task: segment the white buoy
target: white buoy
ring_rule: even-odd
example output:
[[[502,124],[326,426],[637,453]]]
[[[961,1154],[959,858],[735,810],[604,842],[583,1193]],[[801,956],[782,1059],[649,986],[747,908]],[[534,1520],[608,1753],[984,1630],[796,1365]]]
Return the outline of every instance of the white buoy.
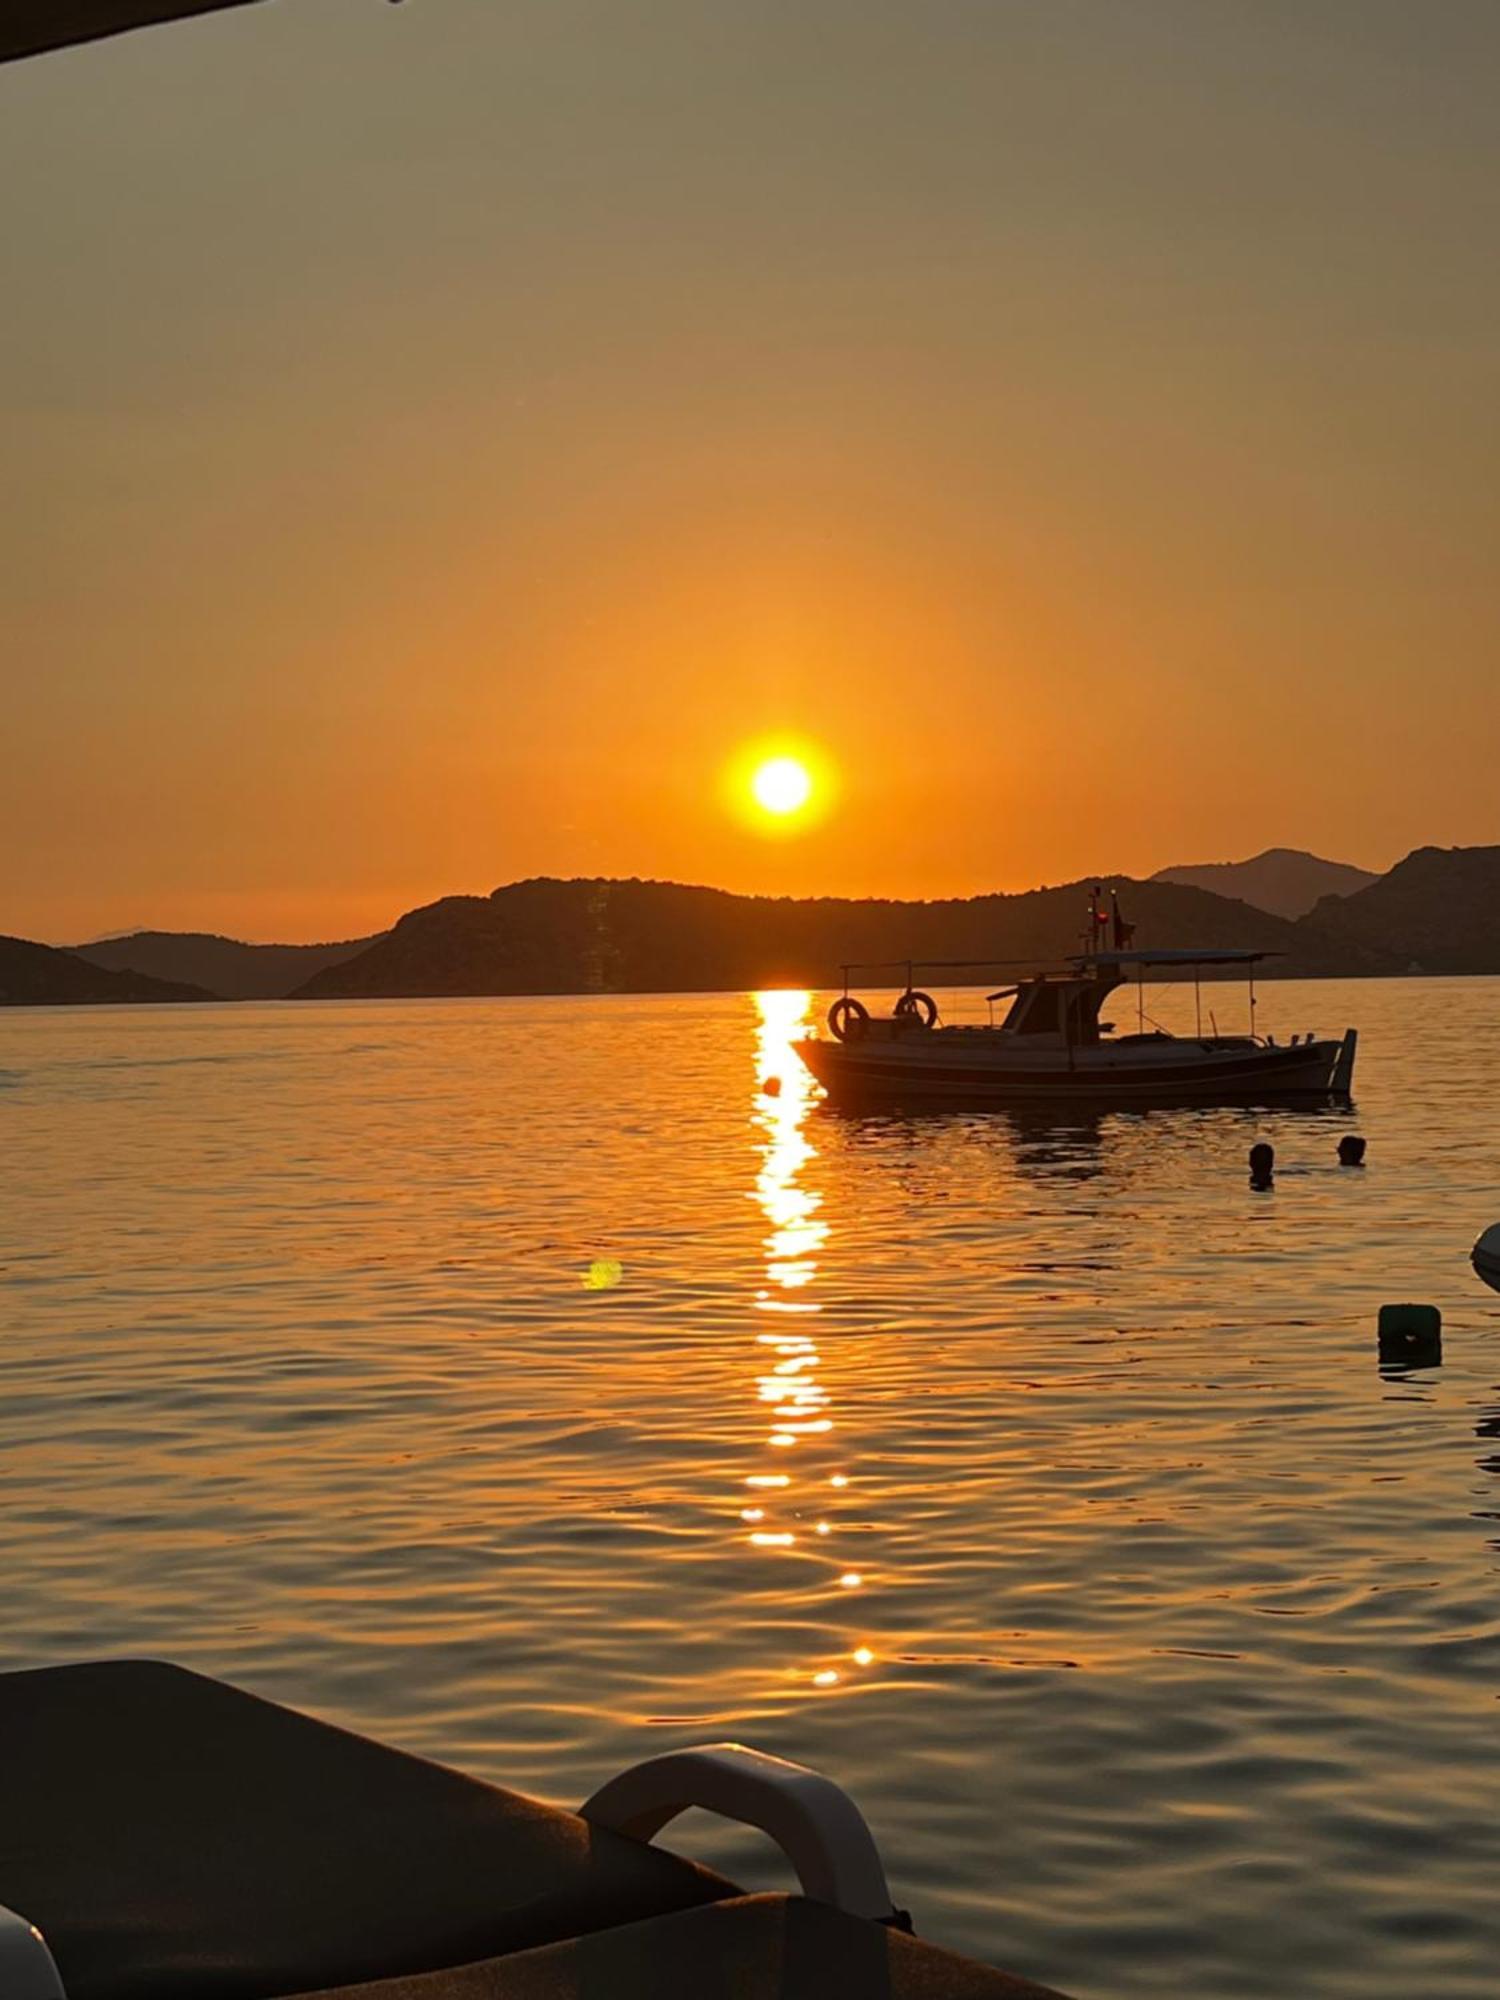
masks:
[[[1496,1223],[1482,1233],[1472,1250],[1472,1261],[1476,1274],[1493,1289],[1500,1291],[1500,1223]]]

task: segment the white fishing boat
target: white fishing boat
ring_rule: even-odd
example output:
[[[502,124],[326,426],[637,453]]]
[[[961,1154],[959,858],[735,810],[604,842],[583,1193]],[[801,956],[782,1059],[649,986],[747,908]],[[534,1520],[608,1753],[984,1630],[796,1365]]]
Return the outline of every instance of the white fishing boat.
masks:
[[[828,1010],[827,1033],[794,1044],[803,1062],[837,1102],[946,1100],[971,1104],[1069,1100],[1133,1104],[1252,1103],[1347,1098],[1351,1091],[1358,1034],[1352,1027],[1337,1039],[1297,1032],[1285,1041],[1257,1032],[1254,969],[1271,954],[1251,949],[1132,949],[1130,925],[1102,916],[1096,903],[1091,909],[1087,948],[1054,970],[1036,970],[986,997],[992,1016],[985,1025],[947,1025],[917,979],[936,973],[967,979],[1001,961],[918,961],[844,966],[844,991]],[[1242,966],[1249,982],[1249,1032],[1220,1034],[1212,1012],[1204,1030],[1202,974]],[[1193,982],[1196,1028],[1192,1034],[1174,1034],[1150,1022],[1146,1006],[1147,975]],[[906,975],[889,1016],[880,1018],[850,990],[851,975],[894,972]],[[1126,1033],[1101,1016],[1105,1003],[1135,974],[1137,1026]],[[1101,927],[1112,921],[1118,945],[1110,950],[1095,946]],[[998,1022],[992,1010],[1002,1001],[1010,1005]]]

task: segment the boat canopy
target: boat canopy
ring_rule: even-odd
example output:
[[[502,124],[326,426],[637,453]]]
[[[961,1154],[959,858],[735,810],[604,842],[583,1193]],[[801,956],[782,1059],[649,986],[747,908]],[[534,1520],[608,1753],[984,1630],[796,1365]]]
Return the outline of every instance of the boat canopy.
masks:
[[[254,0],[8,0],[0,9],[0,61],[19,60],[59,48],[99,39],[133,29],[247,4],[254,4]]]
[[[1285,955],[1279,952],[1247,948],[1221,948],[1205,947],[1200,949],[1108,950],[1071,955],[1061,963],[1078,968],[1104,967],[1199,966],[1257,963],[1265,959]],[[846,979],[853,972],[895,971],[922,972],[970,970],[1005,967],[1046,967],[1060,962],[1041,958],[996,958],[976,959],[897,959],[881,961],[848,961],[840,967]]]
[[[921,970],[925,972],[944,970],[975,970],[983,968],[1041,966],[1057,962],[1037,957],[1025,958],[935,959],[907,958],[878,961],[852,961],[842,964],[840,969],[846,974],[857,971],[904,970]]]

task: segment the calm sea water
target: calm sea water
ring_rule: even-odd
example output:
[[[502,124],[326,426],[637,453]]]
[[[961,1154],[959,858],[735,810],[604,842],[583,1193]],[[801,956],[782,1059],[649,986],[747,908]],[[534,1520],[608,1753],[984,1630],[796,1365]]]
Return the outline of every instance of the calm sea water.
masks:
[[[1499,1214],[1500,984],[1414,981],[1267,987],[1262,1026],[1364,1032],[1356,1114],[841,1117],[821,1108],[785,1044],[808,1012],[807,995],[0,1013],[5,1422],[0,1429],[0,1656],[11,1666],[143,1651],[176,1659],[570,1804],[621,1764],[672,1744],[735,1737],[818,1764],[854,1790],[923,1933],[1099,2000],[1144,1996],[1493,2000],[1500,1941],[1500,1305],[1467,1268],[1472,1239]],[[1410,1297],[1442,1306],[1442,1369],[1382,1377],[1373,1345],[1377,1305]],[[779,1877],[754,1841],[683,1822],[681,1840],[759,1886]],[[1249,1191],[1243,1159],[1262,1135],[1280,1156],[1274,1194]],[[1352,1121],[1371,1141],[1365,1172],[1339,1171],[1334,1146]]]

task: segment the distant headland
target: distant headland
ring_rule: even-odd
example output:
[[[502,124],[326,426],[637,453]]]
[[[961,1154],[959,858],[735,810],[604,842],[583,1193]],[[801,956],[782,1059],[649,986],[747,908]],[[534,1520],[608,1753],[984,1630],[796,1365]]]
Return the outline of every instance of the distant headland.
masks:
[[[255,945],[201,934],[149,931],[66,949],[0,937],[0,1005],[62,1005],[284,998],[297,1000],[755,989],[772,985],[829,986],[846,960],[1053,959],[1075,947],[1094,880],[1118,889],[1141,945],[1247,947],[1277,954],[1266,971],[1288,977],[1500,972],[1500,847],[1420,848],[1381,877],[1279,848],[1244,863],[1170,869],[1144,882],[1109,874],[1027,892],[930,901],[760,897],[658,881],[540,878],[509,884],[486,896],[452,896],[404,914],[386,933],[324,945]],[[1361,877],[1352,893],[1322,892],[1322,883]],[[1200,886],[1205,876],[1235,895]]]
[[[1157,871],[1151,880],[1185,883],[1293,920],[1311,913],[1322,897],[1350,897],[1380,881],[1379,874],[1349,864],[1330,861],[1298,849],[1271,848],[1245,861],[1174,866]]]

